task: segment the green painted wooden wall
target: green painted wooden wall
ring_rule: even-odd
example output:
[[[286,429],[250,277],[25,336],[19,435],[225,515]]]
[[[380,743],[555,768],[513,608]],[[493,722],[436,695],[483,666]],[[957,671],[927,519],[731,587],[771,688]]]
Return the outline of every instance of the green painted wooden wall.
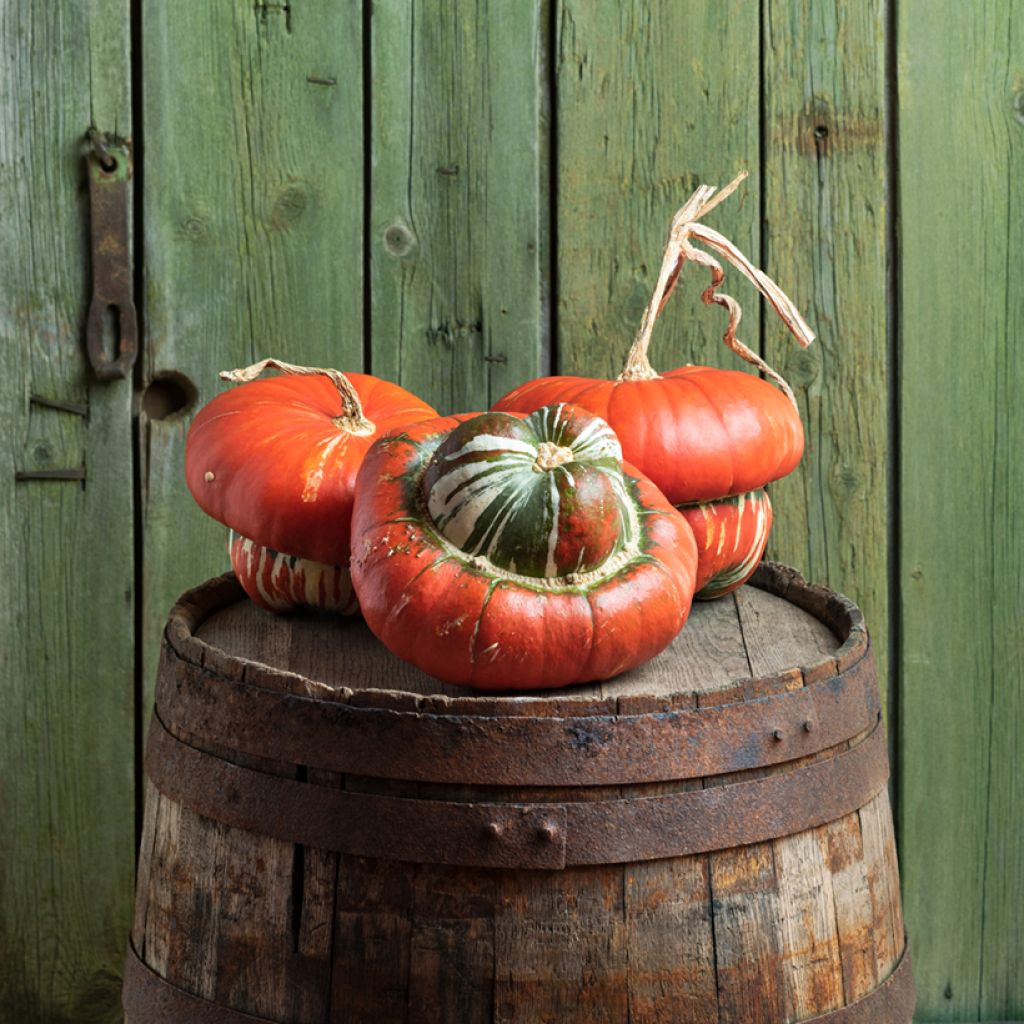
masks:
[[[191,505],[181,474],[189,414],[219,390],[215,372],[269,355],[396,378],[448,412],[483,406],[518,382],[545,371],[616,373],[655,278],[667,221],[695,185],[750,171],[742,191],[713,214],[713,222],[782,284],[820,334],[810,351],[796,349],[743,283],[744,339],[784,372],[797,391],[810,442],[800,471],[773,489],[778,518],[771,552],[857,599],[865,609],[883,672],[892,742],[901,862],[923,1021],[1024,1020],[1024,272],[1024,12],[1015,0],[937,6],[921,0],[771,0],[733,5],[706,0],[191,0],[51,0],[0,9],[0,334],[7,363],[0,390],[5,420],[0,535],[8,566],[0,611],[0,1020],[31,1023],[118,1020],[118,979],[131,902],[141,724],[148,709],[161,622],[177,592],[227,567],[221,532]],[[144,339],[134,382],[98,383],[84,361],[88,217],[81,139],[88,125],[134,135],[137,289]],[[736,363],[719,343],[723,314],[698,303],[702,279],[691,269],[654,336],[654,364]],[[85,483],[15,480],[17,472],[85,466]],[[52,408],[36,398],[73,402],[80,412]]]

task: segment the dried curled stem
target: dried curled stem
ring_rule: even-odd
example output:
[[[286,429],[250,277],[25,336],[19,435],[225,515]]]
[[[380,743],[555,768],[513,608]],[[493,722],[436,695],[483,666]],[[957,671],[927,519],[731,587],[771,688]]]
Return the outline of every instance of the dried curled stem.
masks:
[[[343,373],[334,369],[299,366],[268,357],[245,368],[219,372],[220,379],[235,383],[245,383],[255,380],[266,370],[272,368],[291,375],[323,375],[328,377],[338,390],[342,404],[343,414],[333,419],[334,424],[348,433],[363,436],[372,434],[376,429],[373,423],[365,416],[360,399],[353,385]]]
[[[727,346],[777,384],[796,408],[797,403],[792,390],[784,379],[735,335],[742,313],[739,303],[732,297],[717,291],[726,276],[721,264],[710,254],[693,246],[690,239],[699,240],[722,255],[752,282],[769,302],[802,347],[807,347],[816,337],[792,302],[770,278],[756,267],[724,236],[700,223],[700,219],[735,191],[748,174],[744,171],[716,193],[715,187],[701,184],[673,218],[657,284],[618,380],[655,379],[659,376],[650,364],[647,353],[655,321],[666,303],[687,259],[711,270],[711,284],[702,294],[703,303],[721,305],[728,311],[729,319],[723,339]]]

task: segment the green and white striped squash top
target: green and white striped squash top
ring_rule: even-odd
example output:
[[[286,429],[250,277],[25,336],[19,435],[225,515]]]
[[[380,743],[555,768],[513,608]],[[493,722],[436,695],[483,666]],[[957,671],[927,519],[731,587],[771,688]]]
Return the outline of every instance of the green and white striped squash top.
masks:
[[[640,530],[637,503],[623,475],[621,445],[611,428],[600,418],[561,403],[542,408],[524,418],[493,412],[459,424],[436,450],[423,476],[422,495],[425,511],[439,533],[454,547],[499,570],[528,578],[573,580],[633,557],[638,547]]]

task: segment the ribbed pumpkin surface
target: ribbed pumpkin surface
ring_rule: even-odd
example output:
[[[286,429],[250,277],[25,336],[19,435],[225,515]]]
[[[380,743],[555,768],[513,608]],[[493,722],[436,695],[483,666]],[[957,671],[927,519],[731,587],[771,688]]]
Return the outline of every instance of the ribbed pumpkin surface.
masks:
[[[687,366],[666,372],[656,379],[615,381],[578,377],[543,377],[516,388],[493,404],[496,410],[526,413],[553,402],[564,402],[579,406],[606,420],[620,439],[624,458],[649,477],[674,504],[711,500],[754,490],[789,473],[799,463],[804,447],[803,428],[796,410],[781,391],[752,374],[703,366]]]
[[[348,561],[352,501],[356,472],[373,440],[392,429],[437,414],[430,406],[398,386],[368,375],[346,373],[374,430],[366,435],[350,433],[341,422],[344,410],[337,388],[327,376],[283,376],[246,382],[217,396],[198,413],[190,429],[186,447],[186,478],[190,491],[204,511],[239,534],[273,550],[331,565],[343,565]]]
[[[426,421],[381,440],[370,449],[358,478],[353,523],[352,577],[367,624],[391,650],[432,675],[456,683],[490,689],[553,687],[612,676],[643,662],[664,648],[683,626],[692,600],[696,563],[695,541],[685,520],[646,479],[621,463],[619,444],[606,424],[584,411],[560,405],[525,418],[498,413]]]
[[[588,415],[583,422],[558,412],[565,407],[547,407],[524,419],[494,415],[480,417],[459,425],[441,444],[429,462],[423,483],[428,514],[439,532],[456,547],[473,556],[483,556],[500,568],[530,577],[549,578],[596,570],[613,554],[635,543],[637,528],[622,470],[620,444],[606,423]]]

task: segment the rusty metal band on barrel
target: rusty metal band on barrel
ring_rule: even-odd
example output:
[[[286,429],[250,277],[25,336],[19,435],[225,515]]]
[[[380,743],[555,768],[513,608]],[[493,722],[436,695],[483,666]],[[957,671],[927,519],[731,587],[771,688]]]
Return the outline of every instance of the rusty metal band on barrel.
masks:
[[[123,1004],[129,1024],[180,1024],[183,1020],[195,1024],[278,1024],[268,1019],[256,1017],[209,1001],[186,991],[164,979],[143,962],[133,948],[129,947],[125,965]],[[915,993],[909,949],[905,948],[902,958],[890,976],[879,986],[857,1002],[809,1020],[804,1024],[910,1024],[915,1004]]]
[[[157,692],[159,717],[171,728],[244,753],[325,770],[402,780],[494,785],[610,785],[698,778],[781,763],[834,747],[869,728],[880,707],[870,651],[841,673],[794,690],[719,706],[637,714],[569,717],[452,715],[356,706],[272,690],[211,672],[184,659],[167,644]]]
[[[124,964],[124,980],[122,998],[127,1024],[251,1024],[276,1024],[269,1019],[255,1016],[220,1005],[188,992],[163,978],[142,961],[130,943]]]
[[[889,778],[885,736],[879,720],[868,738],[831,757],[768,776],[703,789],[612,800],[516,803],[433,800],[349,791],[255,771],[194,748],[174,737],[154,715],[146,750],[146,774],[162,794],[203,816],[243,830],[325,850],[375,858],[423,863],[516,868],[558,869],[570,865],[621,863],[684,855],[749,844],[799,832],[838,819],[865,805]]]

